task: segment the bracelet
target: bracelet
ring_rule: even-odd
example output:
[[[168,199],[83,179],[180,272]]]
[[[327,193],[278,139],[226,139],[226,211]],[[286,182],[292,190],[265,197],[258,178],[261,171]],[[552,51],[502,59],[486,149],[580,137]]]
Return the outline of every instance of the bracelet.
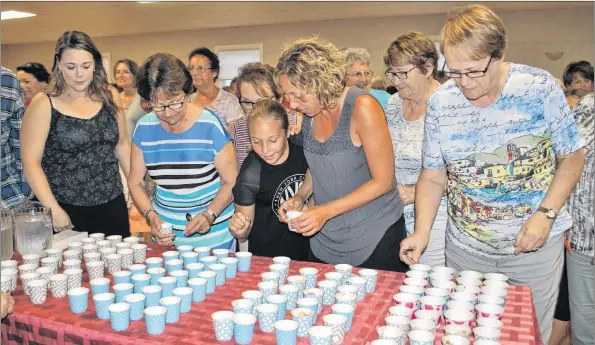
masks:
[[[146,219],[147,223],[151,223],[150,222],[148,218],[148,214],[151,212],[155,212],[156,214],[156,210],[152,207],[150,207],[150,208],[146,210],[143,214],[144,218]]]

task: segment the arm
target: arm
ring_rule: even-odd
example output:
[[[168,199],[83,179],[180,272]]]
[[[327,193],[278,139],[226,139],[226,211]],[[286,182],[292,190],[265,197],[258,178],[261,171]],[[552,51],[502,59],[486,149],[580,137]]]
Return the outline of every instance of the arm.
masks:
[[[13,102],[10,102],[10,108],[9,110],[11,115],[8,122],[9,130],[9,138],[7,144],[10,146],[15,158],[16,170],[19,174],[21,183],[20,190],[24,197],[29,198],[30,196],[30,189],[24,174],[20,149],[21,145],[20,140],[20,133],[24,114],[26,109],[23,101],[22,92],[18,80],[14,79],[14,88],[16,97]]]
[[[241,242],[245,242],[250,234],[254,220],[255,206],[254,204],[247,206],[242,206],[235,203],[235,212],[230,221],[229,229],[236,238]]]
[[[130,172],[131,146],[130,140],[128,134],[126,127],[126,117],[122,103],[120,97],[114,87],[110,87],[113,97],[117,107],[117,118],[118,124],[119,140],[115,150],[115,153],[118,159],[120,165],[127,179]]]
[[[423,169],[416,186],[415,203],[415,228],[414,233],[418,234],[424,238],[429,239],[430,234],[434,220],[439,208],[442,196],[446,187],[447,174],[445,168],[436,170],[428,169]]]

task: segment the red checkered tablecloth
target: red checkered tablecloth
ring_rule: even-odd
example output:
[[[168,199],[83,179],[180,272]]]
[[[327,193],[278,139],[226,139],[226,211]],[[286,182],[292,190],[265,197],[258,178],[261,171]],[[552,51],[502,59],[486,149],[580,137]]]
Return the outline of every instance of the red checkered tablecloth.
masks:
[[[246,273],[239,272],[236,278],[228,280],[203,302],[193,303],[191,312],[182,315],[179,322],[175,324],[167,324],[164,333],[158,336],[150,336],[146,331],[144,320],[132,321],[127,331],[119,332],[112,331],[109,321],[97,319],[93,302],[90,295],[88,312],[77,315],[71,313],[67,297],[59,299],[53,298],[49,292],[47,302],[40,305],[32,305],[20,285],[12,294],[16,301],[16,311],[2,321],[2,345],[27,345],[48,344],[105,345],[128,344],[133,345],[153,344],[190,345],[233,344],[233,342],[219,342],[215,339],[211,314],[220,310],[231,310],[231,301],[240,298],[243,291],[257,288],[261,273],[267,271],[273,259],[254,256],[252,260],[251,271]],[[352,327],[343,344],[348,345],[364,345],[377,338],[376,327],[385,325],[384,319],[388,314],[389,307],[393,305],[392,295],[396,293],[404,278],[404,274],[380,270],[376,292],[366,294],[366,299],[358,303]],[[528,287],[511,286],[508,292],[503,319],[504,324],[500,342],[504,345],[541,345],[542,343],[536,321],[531,292]],[[323,279],[323,273],[335,270],[331,265],[292,261],[289,275],[297,275],[300,268],[313,266],[319,270],[319,279]],[[252,344],[260,345],[276,344],[275,333],[262,333],[256,328]],[[151,245],[147,256],[160,256],[161,249]],[[83,286],[90,288],[88,276],[84,273]],[[435,344],[441,344],[442,330],[437,333]],[[298,344],[309,344],[307,338],[298,338]],[[330,307],[324,306],[321,316],[330,313]],[[322,317],[318,316],[316,324],[322,324]],[[289,311],[286,318],[291,318]]]

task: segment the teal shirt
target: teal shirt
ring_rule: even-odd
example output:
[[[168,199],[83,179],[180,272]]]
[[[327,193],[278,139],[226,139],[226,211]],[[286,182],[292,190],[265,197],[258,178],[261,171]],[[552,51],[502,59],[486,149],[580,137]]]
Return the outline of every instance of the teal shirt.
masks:
[[[386,111],[387,106],[390,95],[388,92],[382,90],[370,89],[369,94],[373,96],[379,102],[383,109],[384,110]]]

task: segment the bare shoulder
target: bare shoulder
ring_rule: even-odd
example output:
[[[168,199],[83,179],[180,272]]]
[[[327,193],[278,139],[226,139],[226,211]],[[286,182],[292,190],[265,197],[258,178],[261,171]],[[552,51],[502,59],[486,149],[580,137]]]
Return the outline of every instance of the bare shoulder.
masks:
[[[49,118],[51,114],[51,110],[52,106],[49,97],[45,93],[41,92],[34,96],[29,106],[26,111],[26,115],[30,117],[43,118]]]
[[[375,98],[370,95],[362,95],[357,97],[354,103],[352,118],[358,122],[364,123],[368,123],[377,121],[381,122],[385,122],[385,118],[383,109]]]

